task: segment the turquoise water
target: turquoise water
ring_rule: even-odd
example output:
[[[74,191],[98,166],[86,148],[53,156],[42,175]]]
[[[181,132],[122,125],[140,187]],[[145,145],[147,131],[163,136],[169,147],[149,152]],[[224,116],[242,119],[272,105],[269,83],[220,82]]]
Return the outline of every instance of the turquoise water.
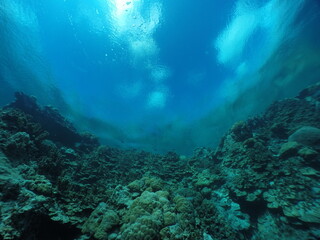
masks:
[[[295,96],[302,88],[319,80],[320,72],[320,29],[318,25],[320,18],[320,5],[318,0],[271,0],[267,1],[249,0],[228,1],[218,0],[191,1],[187,0],[164,1],[128,0],[46,0],[1,0],[0,5],[0,102],[3,106],[12,100],[15,90],[36,96],[41,104],[50,104],[57,108],[74,123],[79,130],[90,131],[99,136],[102,142],[114,146],[139,148],[159,152],[173,150],[186,155],[197,146],[215,146],[224,132],[236,121],[242,120],[261,112],[276,99]]]

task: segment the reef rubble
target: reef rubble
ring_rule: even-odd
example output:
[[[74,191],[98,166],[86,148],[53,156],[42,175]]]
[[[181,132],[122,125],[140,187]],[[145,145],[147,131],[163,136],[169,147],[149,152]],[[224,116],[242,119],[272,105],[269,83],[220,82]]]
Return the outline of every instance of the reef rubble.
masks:
[[[14,102],[0,109],[0,240],[89,240],[216,240],[220,239],[281,240],[295,239],[306,240],[320,239],[320,84],[302,90],[298,97],[285,99],[272,104],[263,115],[235,123],[225,135],[216,149],[202,148],[196,149],[191,157],[180,156],[173,152],[162,155],[136,150],[123,150],[101,145],[93,135],[80,133],[56,110],[51,107],[40,107],[34,98],[18,92]]]

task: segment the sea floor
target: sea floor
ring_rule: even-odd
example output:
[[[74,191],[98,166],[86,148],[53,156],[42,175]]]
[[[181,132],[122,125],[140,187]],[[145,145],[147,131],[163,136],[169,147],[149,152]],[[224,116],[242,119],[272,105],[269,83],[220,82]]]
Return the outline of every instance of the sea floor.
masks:
[[[215,240],[222,239],[239,240],[243,239],[262,240],[315,240],[320,238],[320,85],[314,85],[304,90],[296,97],[278,101],[271,105],[264,114],[235,124],[225,135],[216,149],[202,148],[195,149],[192,157],[181,156],[173,152],[162,155],[136,150],[123,150],[100,145],[96,137],[88,133],[79,133],[55,108],[39,106],[35,98],[17,92],[14,102],[0,109],[0,240],[79,240],[92,239],[115,240]]]

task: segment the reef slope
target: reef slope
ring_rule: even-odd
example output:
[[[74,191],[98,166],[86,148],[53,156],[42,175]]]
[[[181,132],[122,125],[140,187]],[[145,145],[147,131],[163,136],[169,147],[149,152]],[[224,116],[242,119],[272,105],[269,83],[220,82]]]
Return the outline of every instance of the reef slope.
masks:
[[[212,240],[219,239],[286,240],[290,239],[313,240],[320,239],[320,85],[314,85],[304,90],[296,97],[275,102],[263,115],[237,123],[226,133],[217,149],[200,148],[195,150],[192,157],[180,156],[172,151],[164,156],[137,150],[122,150],[100,145],[95,137],[89,134],[78,133],[75,128],[52,107],[40,107],[35,99],[20,93],[16,93],[16,101],[0,110],[0,239],[47,240],[95,239],[120,240],[144,240],[199,239]]]

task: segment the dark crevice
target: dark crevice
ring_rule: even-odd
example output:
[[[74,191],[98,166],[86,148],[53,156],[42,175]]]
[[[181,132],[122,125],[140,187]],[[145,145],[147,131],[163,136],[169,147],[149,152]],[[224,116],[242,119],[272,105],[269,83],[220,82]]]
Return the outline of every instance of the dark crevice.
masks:
[[[240,203],[241,209],[242,212],[247,213],[250,217],[251,221],[256,221],[260,215],[261,216],[265,212],[267,208],[267,204],[265,201],[261,200],[257,201],[253,202],[255,203],[249,202],[244,201]]]
[[[65,224],[51,220],[48,216],[44,215],[36,215],[38,216],[33,216],[31,221],[27,223],[27,227],[22,234],[20,239],[23,240],[73,240],[81,235],[81,230],[69,224]]]

